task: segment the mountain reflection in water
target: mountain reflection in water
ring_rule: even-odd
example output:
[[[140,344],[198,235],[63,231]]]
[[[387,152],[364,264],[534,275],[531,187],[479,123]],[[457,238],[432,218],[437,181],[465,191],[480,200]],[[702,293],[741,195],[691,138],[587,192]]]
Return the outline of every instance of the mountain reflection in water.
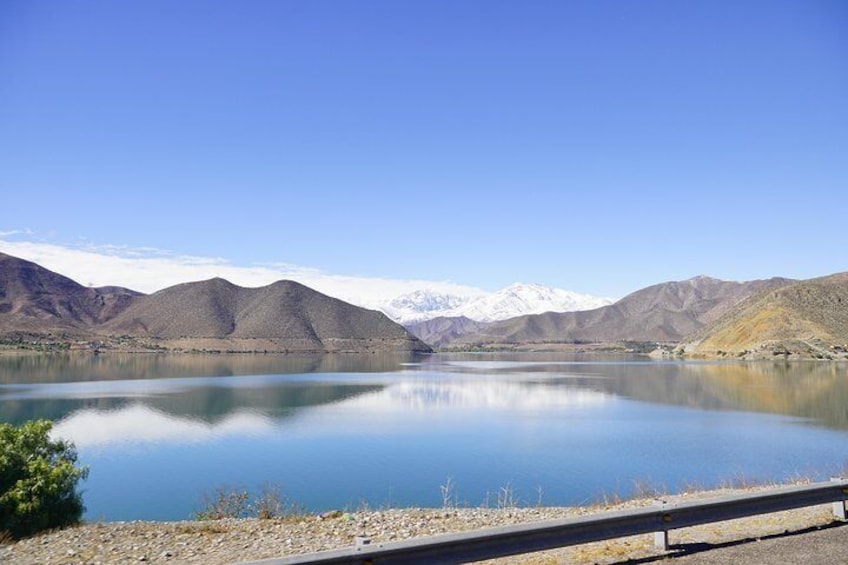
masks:
[[[0,356],[0,421],[15,423],[37,418],[60,420],[80,410],[114,412],[140,403],[168,415],[214,423],[234,413],[247,411],[275,418],[289,415],[292,410],[339,401],[392,386],[379,402],[381,410],[405,401],[404,408],[429,408],[487,403],[555,405],[567,398],[593,398],[592,393],[712,410],[741,410],[801,417],[829,427],[848,429],[848,372],[844,363],[787,362],[767,363],[677,363],[647,362],[642,358],[604,358],[550,354],[437,355],[423,358],[377,355],[284,356],[260,355],[68,355]]]
[[[265,402],[229,403],[234,408],[213,418],[201,418],[189,412],[172,412],[177,403],[171,403],[171,410],[162,409],[163,402],[135,403],[113,410],[84,409],[73,412],[59,422],[55,429],[56,435],[73,441],[80,447],[120,443],[157,442],[190,443],[213,440],[222,436],[270,434],[283,418],[297,418],[297,408],[320,410],[320,404],[337,403],[332,409],[336,412],[401,412],[406,411],[496,409],[525,410],[559,408],[564,409],[569,406],[602,403],[607,398],[606,394],[574,388],[507,382],[416,382],[412,381],[378,387],[286,387],[298,389],[296,393],[264,390],[252,396]],[[309,402],[292,401],[308,398]]]

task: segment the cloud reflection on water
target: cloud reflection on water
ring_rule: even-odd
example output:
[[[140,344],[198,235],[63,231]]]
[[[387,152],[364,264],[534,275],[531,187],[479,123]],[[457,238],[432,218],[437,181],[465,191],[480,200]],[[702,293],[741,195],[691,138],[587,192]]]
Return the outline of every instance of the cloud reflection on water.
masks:
[[[129,443],[190,443],[215,441],[221,438],[273,434],[283,420],[309,417],[310,426],[322,421],[322,415],[331,412],[337,417],[349,418],[352,426],[365,413],[402,414],[409,411],[446,410],[499,410],[522,411],[561,409],[577,406],[602,404],[612,397],[608,394],[569,386],[555,386],[539,383],[492,381],[418,381],[410,380],[391,385],[378,391],[365,393],[333,403],[301,407],[285,417],[274,417],[260,410],[238,407],[212,423],[182,414],[173,414],[152,408],[141,401],[116,410],[85,409],[74,412],[56,424],[54,432],[57,436],[72,440],[79,447]]]
[[[175,416],[151,408],[142,404],[134,404],[128,407],[116,410],[79,410],[55,425],[53,432],[55,436],[70,440],[81,448],[117,444],[160,443],[194,443],[212,441],[223,437],[267,434],[274,430],[274,421],[265,415],[249,412],[237,412],[213,424],[194,419]]]
[[[351,408],[387,411],[405,410],[456,409],[496,409],[529,410],[564,408],[571,406],[602,403],[612,397],[604,393],[573,387],[555,386],[533,383],[502,381],[451,381],[447,382],[405,381],[376,393],[363,395],[349,400],[345,404]]]

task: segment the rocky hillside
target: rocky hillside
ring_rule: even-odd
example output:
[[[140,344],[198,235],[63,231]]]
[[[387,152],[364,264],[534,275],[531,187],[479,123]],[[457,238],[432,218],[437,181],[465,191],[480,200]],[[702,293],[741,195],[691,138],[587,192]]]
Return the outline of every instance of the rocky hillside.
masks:
[[[778,355],[823,358],[843,357],[848,351],[848,272],[799,282],[750,298],[690,338],[680,351],[688,355],[748,357],[752,358],[771,357]]]
[[[743,300],[762,291],[780,287],[789,283],[788,279],[776,278],[746,282],[733,282],[700,276],[691,279],[657,284],[635,292],[608,306],[581,312],[552,313],[524,316],[488,325],[481,332],[462,336],[447,345],[456,347],[485,346],[504,344],[529,344],[591,342],[646,341],[680,341],[683,337],[699,330],[722,315]]]
[[[7,344],[34,343],[58,346],[87,341],[100,347],[148,347],[196,350],[310,352],[345,351],[429,351],[429,347],[379,312],[364,309],[324,295],[292,281],[282,281],[260,288],[242,288],[221,279],[182,284],[148,295],[117,287],[88,288],[36,264],[0,253],[0,338]]]
[[[428,347],[380,312],[364,309],[325,295],[293,281],[281,281],[259,288],[239,287],[223,279],[214,279],[177,285],[141,298],[119,315],[101,327],[98,331],[165,340],[170,347],[200,349],[291,351],[362,351],[376,350],[428,351]]]
[[[130,306],[141,294],[128,289],[117,287],[90,288],[85,287],[66,277],[46,269],[34,263],[0,253],[0,333],[19,332],[35,333],[58,332],[73,334],[86,334],[92,327],[109,320]]]
[[[465,335],[477,333],[483,330],[488,324],[484,322],[477,322],[461,315],[460,317],[440,317],[404,325],[408,331],[432,347],[441,347]]]

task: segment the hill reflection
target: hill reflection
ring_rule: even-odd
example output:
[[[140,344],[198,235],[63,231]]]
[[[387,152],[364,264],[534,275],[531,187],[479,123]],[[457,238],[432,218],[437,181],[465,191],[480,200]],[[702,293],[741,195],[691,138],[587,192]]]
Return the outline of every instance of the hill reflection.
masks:
[[[330,354],[326,355],[228,354],[133,354],[111,353],[100,355],[84,353],[0,355],[0,384],[31,383],[49,383],[208,376],[226,376],[328,372],[348,372],[363,373],[396,371],[405,364],[416,361],[420,358],[413,354]]]
[[[609,378],[603,379],[600,388],[612,394],[649,402],[659,402],[702,409],[747,411],[777,414],[809,419],[826,426],[836,428],[848,428],[848,371],[844,363],[807,362],[787,363],[762,363],[736,364],[682,364],[609,367],[604,371]],[[592,381],[595,387],[600,383]]]
[[[384,386],[343,387],[314,384],[283,385],[279,389],[204,389],[212,396],[198,395],[196,390],[187,394],[173,394],[165,398],[137,399],[116,409],[86,408],[73,411],[57,424],[54,432],[82,447],[118,443],[158,442],[187,443],[216,440],[222,437],[269,434],[286,420],[308,412],[313,422],[322,420],[321,409],[329,409],[338,414],[350,414],[352,421],[379,413],[445,410],[503,410],[519,411],[567,408],[573,406],[598,405],[609,399],[608,395],[578,388],[536,383],[484,381],[433,382],[429,381],[405,381]],[[252,393],[247,395],[238,394],[246,390]]]
[[[175,417],[214,423],[241,411],[265,414],[271,417],[285,416],[296,409],[337,402],[353,396],[380,389],[382,385],[363,383],[331,383],[288,379],[286,375],[271,376],[217,377],[175,379],[65,383],[50,385],[0,385],[0,419],[14,423],[37,418],[60,420],[78,411],[115,412],[137,404]]]
[[[83,411],[92,414],[114,414],[139,406],[173,418],[216,425],[237,414],[248,413],[274,419],[287,418],[296,412],[331,404],[361,410],[530,409],[564,409],[575,404],[598,403],[614,397],[718,411],[752,411],[806,418],[829,427],[848,429],[848,372],[844,363],[660,363],[617,358],[591,360],[550,356],[436,356],[420,359],[403,356],[345,356],[292,357],[252,355],[109,355],[0,356],[0,421],[15,423],[37,418],[60,420]]]

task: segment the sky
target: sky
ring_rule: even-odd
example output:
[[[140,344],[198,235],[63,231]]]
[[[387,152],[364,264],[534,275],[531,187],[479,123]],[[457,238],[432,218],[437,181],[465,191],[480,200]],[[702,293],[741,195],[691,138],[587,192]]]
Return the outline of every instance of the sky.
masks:
[[[48,255],[94,284],[117,284],[148,291],[179,274],[221,273],[234,275],[304,273],[349,284],[427,281],[493,291],[519,280],[614,298],[655,283],[703,274],[734,281],[780,276],[806,278],[848,270],[846,207],[848,172],[848,3],[841,0],[580,1],[412,0],[135,1],[3,0],[0,11],[0,250],[32,260]]]

